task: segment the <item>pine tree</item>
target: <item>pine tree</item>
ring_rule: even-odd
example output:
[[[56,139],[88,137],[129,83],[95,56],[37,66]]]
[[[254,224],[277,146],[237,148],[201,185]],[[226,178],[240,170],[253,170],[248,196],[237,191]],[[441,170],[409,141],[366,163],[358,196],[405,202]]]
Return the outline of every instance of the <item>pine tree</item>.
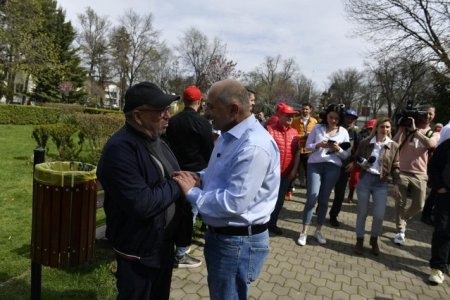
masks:
[[[80,65],[80,59],[77,55],[77,49],[73,48],[72,44],[75,38],[75,31],[70,21],[66,22],[64,13],[62,8],[57,8],[57,3],[53,0],[39,0],[42,4],[42,9],[45,20],[42,29],[48,33],[56,50],[57,66],[50,67],[40,70],[35,76],[36,87],[32,97],[38,101],[51,102],[56,102],[60,101],[70,103],[79,102],[85,97],[86,93],[83,87],[86,74],[85,70]]]

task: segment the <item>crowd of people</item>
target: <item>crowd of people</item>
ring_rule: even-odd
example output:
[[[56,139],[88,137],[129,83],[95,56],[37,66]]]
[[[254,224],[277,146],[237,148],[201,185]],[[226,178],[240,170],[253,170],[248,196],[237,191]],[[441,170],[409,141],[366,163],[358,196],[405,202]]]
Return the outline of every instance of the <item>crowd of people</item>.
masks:
[[[130,86],[125,95],[125,124],[106,144],[98,165],[97,174],[105,192],[106,235],[116,255],[118,299],[168,299],[173,268],[195,268],[202,264],[202,260],[188,255],[197,215],[205,226],[204,257],[208,274],[207,279],[211,299],[247,299],[249,285],[258,278],[269,252],[269,234],[284,235],[277,222],[285,200],[298,177],[301,188],[307,188],[297,243],[301,246],[307,245],[308,232],[315,211],[317,225],[313,235],[319,244],[328,243],[322,229],[325,224],[331,194],[334,189],[334,197],[329,214],[329,225],[340,227],[338,219],[348,186],[348,200],[357,202],[354,255],[364,255],[365,226],[371,198],[373,215],[370,237],[371,254],[379,256],[382,252],[377,239],[381,232],[390,188],[395,199],[397,233],[393,242],[399,245],[406,244],[406,223],[426,206],[421,219],[434,223],[435,229],[431,243],[430,284],[442,283],[450,261],[449,189],[450,167],[450,125],[430,128],[436,111],[433,106],[424,106],[418,116],[404,116],[396,123],[385,117],[369,120],[361,130],[356,125],[358,112],[339,104],[331,104],[314,118],[311,103],[303,103],[299,111],[283,101],[276,106],[276,115],[266,118],[263,112],[255,112],[256,90],[230,79],[214,83],[206,94],[193,85],[186,87],[182,96],[184,110],[171,118],[171,104],[181,97],[165,93],[153,83],[143,82]],[[428,174],[432,192],[426,201]],[[410,206],[406,208],[408,196],[412,199]],[[198,113],[203,106],[204,115]]]

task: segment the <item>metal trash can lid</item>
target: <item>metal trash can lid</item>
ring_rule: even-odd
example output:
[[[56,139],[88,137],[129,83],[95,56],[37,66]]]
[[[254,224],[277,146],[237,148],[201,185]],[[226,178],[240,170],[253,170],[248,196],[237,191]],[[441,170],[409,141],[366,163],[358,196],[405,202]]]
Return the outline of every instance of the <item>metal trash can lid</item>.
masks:
[[[58,161],[54,162],[48,162],[35,165],[34,179],[39,182],[50,185],[55,186],[70,186],[72,187],[76,184],[83,183],[92,180],[96,179],[96,166],[94,165],[81,162],[65,161]]]

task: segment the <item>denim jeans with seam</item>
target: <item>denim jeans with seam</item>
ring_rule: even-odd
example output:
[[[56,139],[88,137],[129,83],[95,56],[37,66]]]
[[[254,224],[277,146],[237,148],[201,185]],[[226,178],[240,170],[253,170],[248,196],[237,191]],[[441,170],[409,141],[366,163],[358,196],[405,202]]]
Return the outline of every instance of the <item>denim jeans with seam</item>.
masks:
[[[364,237],[366,220],[368,212],[370,195],[372,196],[373,206],[373,217],[371,231],[371,237],[377,237],[381,234],[382,228],[382,224],[384,219],[387,200],[388,192],[388,186],[387,182],[381,181],[380,176],[366,172],[364,172],[361,176],[357,186],[357,215],[355,232],[358,238]]]
[[[317,225],[323,225],[324,223],[328,207],[328,203],[331,192],[340,174],[341,167],[329,162],[322,162],[320,163],[312,163],[308,164],[307,200],[304,207],[303,216],[303,224],[310,225],[314,207],[317,201],[319,201],[317,220]]]
[[[247,299],[247,294],[250,283],[257,279],[263,267],[265,261],[269,253],[269,238],[268,229],[263,232],[249,236],[234,236],[215,233],[207,231],[205,235],[205,244],[204,253],[208,274],[207,278],[210,296],[210,299],[215,300],[221,299],[226,300],[240,299],[241,300]]]

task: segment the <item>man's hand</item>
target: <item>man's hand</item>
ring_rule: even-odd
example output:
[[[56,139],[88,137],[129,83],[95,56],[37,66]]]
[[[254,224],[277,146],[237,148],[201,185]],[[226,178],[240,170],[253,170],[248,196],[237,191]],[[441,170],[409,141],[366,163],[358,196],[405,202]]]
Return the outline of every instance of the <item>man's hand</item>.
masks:
[[[400,194],[399,188],[397,184],[395,184],[393,188],[393,196],[394,198],[399,199],[401,196],[401,192]]]
[[[187,194],[191,188],[200,186],[200,178],[197,174],[193,172],[183,171],[175,171],[174,174],[173,178],[180,186],[185,195],[186,194]]]
[[[410,131],[414,131],[417,130],[417,129],[414,118],[410,117],[407,118],[411,120],[411,126],[409,128]]]
[[[345,168],[345,171],[349,173],[351,172],[354,166],[354,162],[350,162],[350,164],[349,162]]]
[[[444,187],[440,188],[436,191],[438,194],[444,194],[448,192],[446,188]]]

